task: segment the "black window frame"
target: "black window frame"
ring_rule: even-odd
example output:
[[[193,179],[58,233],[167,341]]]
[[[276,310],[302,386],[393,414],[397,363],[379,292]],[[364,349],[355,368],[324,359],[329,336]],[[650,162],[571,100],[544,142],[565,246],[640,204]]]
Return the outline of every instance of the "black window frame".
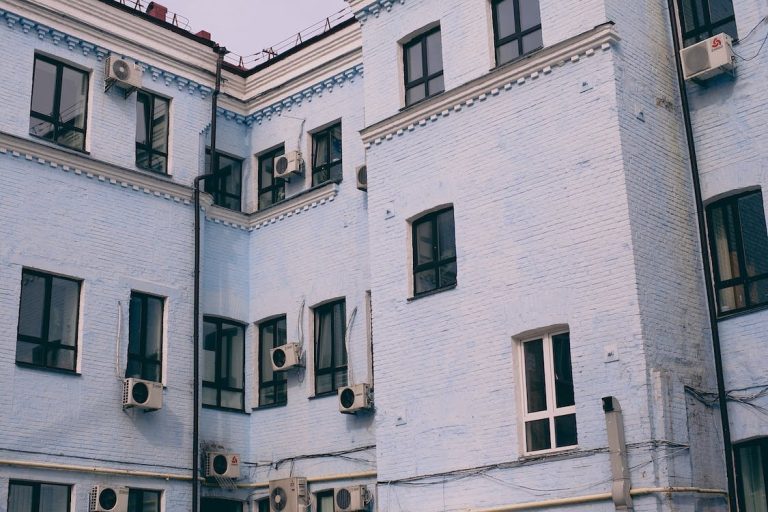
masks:
[[[741,461],[742,455],[741,450],[752,448],[756,446],[760,452],[762,464],[763,480],[763,484],[764,488],[767,492],[767,502],[768,500],[768,437],[762,437],[760,438],[734,444],[734,450],[736,474],[737,496],[740,510],[747,510],[745,500],[743,475],[741,469]]]
[[[274,159],[285,154],[285,146],[281,145],[268,151],[258,155],[258,192],[257,197],[258,205],[258,209],[261,210],[285,200],[285,180],[274,176]],[[271,168],[270,176],[272,176],[270,185],[265,185],[263,181],[263,175],[265,166]],[[262,196],[269,193],[269,201],[262,202]]]
[[[539,19],[539,24],[528,28],[524,30],[522,29],[520,13],[520,0],[492,0],[491,6],[494,38],[494,49],[496,66],[503,65],[521,58],[543,47],[542,45],[524,52],[523,41],[524,37],[534,33],[542,31],[542,25]],[[499,26],[498,5],[504,2],[513,2],[513,7],[515,15],[515,32],[499,39]],[[518,55],[510,60],[501,61],[499,53],[499,48],[516,40],[518,47]],[[537,6],[540,10],[540,4],[537,0]]]
[[[343,133],[342,122],[338,121],[327,127],[316,131],[312,133],[312,186],[316,186],[328,182],[337,182],[341,181],[343,174]],[[318,140],[327,136],[327,140],[325,155],[321,155],[324,163],[317,165],[318,157]],[[339,133],[338,139],[340,159],[332,160],[334,137],[334,132],[337,128]]]
[[[218,150],[216,152],[217,158],[213,159],[211,157],[210,147],[206,147],[206,167],[213,176],[208,177],[204,182],[205,192],[211,194],[215,205],[235,211],[242,212],[243,179],[243,167],[244,159]],[[226,178],[231,175],[231,172],[225,175],[221,174],[221,165],[222,157],[239,164],[239,190],[237,194],[230,193],[226,191],[226,186],[222,186]],[[227,199],[237,200],[237,208],[232,207],[227,203]],[[219,165],[217,170],[213,170],[212,160],[216,160]]]
[[[168,170],[168,155],[170,120],[170,99],[166,97],[155,94],[145,90],[138,90],[136,99],[137,103],[137,136],[138,134],[138,105],[142,103],[145,117],[145,131],[144,135],[146,143],[135,142],[136,155],[136,166],[147,171],[163,174],[167,174]],[[155,149],[155,142],[153,138],[154,131],[153,126],[155,122],[155,106],[157,101],[165,102],[166,106],[165,110],[166,114],[164,138],[165,152]],[[149,166],[144,166],[139,164],[139,150],[148,153]],[[161,169],[153,168],[152,163],[157,156],[161,157],[163,164]],[[141,101],[146,98],[148,102]]]
[[[20,512],[53,512],[48,510],[41,510],[40,497],[41,487],[42,485],[63,487],[67,488],[68,493],[67,500],[67,507],[66,512],[70,512],[72,509],[71,505],[72,499],[72,485],[65,484],[15,479],[10,479],[8,485],[8,493],[7,506],[9,512],[17,512],[11,510],[11,487],[15,485],[19,486],[32,487],[33,491],[32,500],[32,510]]]
[[[264,359],[264,349],[263,345],[265,341],[264,330],[270,326],[273,330],[273,345],[269,348],[274,348],[285,345],[288,339],[284,338],[280,344],[277,334],[279,332],[278,327],[281,321],[284,327],[282,332],[286,332],[287,326],[287,320],[285,315],[283,315],[263,321],[258,324],[259,332],[259,350],[258,354],[259,374],[259,408],[283,406],[287,405],[287,378],[285,372],[272,372],[273,379],[269,381],[264,381],[264,374],[263,370],[264,366],[273,364],[270,358]],[[272,388],[274,400],[271,402],[262,401],[262,391],[267,388]],[[278,390],[282,387],[281,395],[283,399],[278,399]]]
[[[724,31],[733,37],[734,42],[738,39],[738,34],[734,9],[732,0],[677,0],[677,9],[683,42],[683,46],[686,47],[706,39]],[[719,20],[711,21],[711,6],[713,2],[725,2],[730,3],[730,11],[734,13]],[[693,2],[700,3],[701,11],[704,17],[703,21],[698,19],[698,9],[694,8],[690,10],[693,15],[693,19],[690,24],[692,28],[688,29],[688,25],[685,15],[685,10],[683,7],[683,2]],[[726,26],[733,23],[733,33],[724,30]]]
[[[76,374],[79,342],[80,314],[82,288],[82,280],[76,278],[63,276],[42,271],[24,268],[22,272],[22,287],[19,299],[19,312],[17,326],[17,339],[16,364],[21,366]],[[75,338],[73,346],[64,345],[48,340],[50,332],[51,300],[51,295],[54,279],[62,280],[76,283],[78,287],[76,311],[76,322],[74,326]],[[32,336],[20,334],[23,302],[22,298],[25,275],[31,275],[45,279],[45,295],[42,315],[41,338]],[[46,363],[42,364],[32,363],[18,360],[18,341],[40,345],[42,349],[42,359],[47,362],[49,350],[65,350],[72,351],[72,368],[64,368],[57,366],[50,366]]]
[[[749,291],[749,285],[768,279],[768,271],[754,276],[748,276],[745,249],[742,233],[742,217],[739,208],[739,200],[752,195],[758,195],[761,206],[764,205],[761,190],[752,190],[732,195],[709,204],[706,208],[707,226],[709,242],[709,247],[712,264],[713,285],[716,297],[718,316],[722,317],[768,306],[768,300],[753,303]],[[720,208],[733,213],[732,220],[734,224],[733,229],[735,236],[734,244],[737,252],[737,259],[740,277],[723,280],[720,275],[717,242],[713,232],[714,227],[713,218],[715,210]],[[731,309],[723,311],[720,296],[721,289],[736,288],[740,286],[744,289],[744,307]],[[763,206],[763,220],[765,223],[765,211]],[[768,240],[768,232],[765,239]]]
[[[340,388],[348,385],[348,356],[346,348],[346,299],[342,298],[327,302],[313,308],[314,328],[314,396],[318,397],[336,394]],[[329,330],[331,334],[330,347],[331,358],[330,365],[326,368],[319,369],[320,350],[319,352],[320,338],[321,315],[329,315],[331,324]],[[330,374],[330,389],[318,391],[318,378]],[[335,307],[340,307],[341,329],[341,338],[336,340]],[[336,361],[336,344],[341,344],[343,356],[343,362]],[[343,375],[343,384],[337,385],[337,375]]]
[[[144,509],[143,502],[144,494],[155,494],[157,497],[157,503],[158,505],[157,512],[161,512],[162,508],[161,503],[162,495],[162,491],[158,490],[144,489],[129,488],[128,507],[126,512],[145,512]],[[136,499],[141,505],[142,506],[137,506]],[[134,507],[130,506],[134,503]]]
[[[219,317],[207,315],[203,317],[203,323],[208,323],[216,325],[215,369],[215,382],[208,381],[201,379],[203,388],[215,389],[217,397],[216,404],[203,403],[202,407],[222,410],[242,412],[245,410],[245,349],[246,341],[245,337],[246,329],[246,324],[228,319]],[[229,328],[237,328],[241,329],[242,341],[242,358],[243,364],[241,368],[243,387],[239,388],[224,385],[222,381],[224,378],[221,374],[222,337],[225,325]],[[221,405],[221,391],[240,392],[241,402],[240,408],[234,408],[228,407]],[[231,346],[227,353],[231,355]]]
[[[316,512],[334,512],[335,508],[334,497],[334,489],[324,489],[326,490],[317,491],[315,494],[315,500],[317,504],[317,508]],[[332,506],[331,510],[327,511],[321,507],[321,499],[329,497],[331,498]]]
[[[438,25],[428,30],[415,36],[402,45],[403,51],[403,68],[405,100],[405,107],[409,107],[426,100],[445,91],[445,83],[443,78],[443,85],[441,89],[434,91],[430,91],[429,84],[431,80],[444,76],[444,64],[442,56],[442,40],[441,45],[440,70],[428,75],[429,66],[428,51],[426,42],[427,38],[435,33],[439,33],[442,38],[441,27],[442,26]],[[421,77],[413,80],[409,80],[409,49],[417,45],[421,45]],[[408,94],[409,90],[422,85],[425,87],[425,96],[417,101],[411,102],[408,101]]]
[[[452,289],[457,285],[458,270],[455,232],[455,214],[453,205],[423,214],[411,222],[412,252],[413,263],[412,270],[412,280],[413,298],[434,293],[441,290]],[[452,212],[451,218],[453,222],[453,252],[454,256],[440,259],[441,246],[439,238],[438,217],[448,211]],[[426,223],[431,223],[432,242],[431,261],[419,264],[418,226]],[[417,291],[417,274],[430,270],[436,272],[435,287],[428,290]],[[456,276],[454,280],[443,283],[441,268],[452,263],[456,264]]]
[[[132,291],[129,306],[129,338],[125,378],[132,377],[150,381],[162,382],[163,343],[164,329],[165,329],[164,320],[166,301],[164,297],[142,292]],[[147,327],[147,305],[150,300],[159,301],[161,308],[161,314],[160,339],[156,342],[159,349],[158,359],[154,359],[147,354],[147,340],[148,336]],[[133,323],[131,320],[135,313],[134,304],[134,299],[142,302],[141,312],[139,339],[139,349],[138,353],[131,353],[131,348],[130,339],[133,334],[131,330]],[[135,361],[139,364],[141,371],[138,375],[129,371],[129,365],[131,361]],[[157,365],[157,378],[152,378],[150,374],[145,371],[147,365]]]
[[[48,56],[36,53],[34,56],[32,92],[30,102],[30,117],[53,125],[53,135],[52,139],[32,133],[31,128],[29,132],[32,136],[46,140],[58,145],[85,153],[86,138],[88,126],[88,100],[90,92],[90,72],[81,68],[66,63]],[[60,109],[62,90],[62,77],[64,68],[67,68],[84,76],[85,90],[85,100],[83,110],[83,129],[72,126],[67,129],[82,134],[82,145],[78,147],[68,145],[59,141],[60,131],[64,128],[65,124],[60,121],[61,115]],[[53,117],[33,110],[33,106],[35,82],[35,71],[37,59],[56,67],[56,80],[54,86],[53,111]]]

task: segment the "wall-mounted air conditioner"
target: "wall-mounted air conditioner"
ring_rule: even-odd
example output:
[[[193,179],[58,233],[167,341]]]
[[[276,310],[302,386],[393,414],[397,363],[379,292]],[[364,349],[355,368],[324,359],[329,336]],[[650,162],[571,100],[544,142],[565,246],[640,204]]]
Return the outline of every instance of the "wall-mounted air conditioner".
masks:
[[[105,61],[105,80],[107,85],[107,89],[113,85],[117,85],[130,91],[141,86],[141,71],[135,65],[130,63],[126,60],[112,56],[108,56]]]
[[[301,152],[297,151],[290,151],[283,155],[275,157],[273,164],[273,174],[275,178],[289,179],[292,174],[300,174],[303,170],[303,161]]]
[[[301,366],[301,347],[296,343],[288,343],[286,344],[272,349],[270,353],[273,371],[284,371],[296,367]]]
[[[206,452],[205,478],[223,478],[238,479],[240,476],[240,455],[235,453],[213,452]]]
[[[89,497],[89,512],[127,512],[128,506],[128,501],[129,489],[126,487],[96,486],[92,488]]]
[[[704,80],[734,69],[735,61],[732,46],[732,38],[727,34],[721,33],[705,40],[687,47],[681,50],[681,59],[685,80]]]
[[[367,165],[361,165],[356,168],[356,174],[357,188],[363,191],[367,191]]]
[[[365,512],[369,503],[371,498],[366,486],[362,485],[357,485],[353,486],[334,489],[334,508],[335,512]]]
[[[124,381],[122,401],[123,408],[138,408],[148,410],[157,410],[161,408],[163,403],[163,388],[162,383],[134,378],[126,378]]]
[[[269,498],[270,510],[273,512],[304,512],[308,504],[308,497],[307,482],[306,478],[298,477],[269,481]]]
[[[354,414],[360,411],[364,411],[372,409],[373,405],[373,395],[370,386],[364,383],[343,387],[338,390],[339,404],[339,408],[340,412],[348,414]]]

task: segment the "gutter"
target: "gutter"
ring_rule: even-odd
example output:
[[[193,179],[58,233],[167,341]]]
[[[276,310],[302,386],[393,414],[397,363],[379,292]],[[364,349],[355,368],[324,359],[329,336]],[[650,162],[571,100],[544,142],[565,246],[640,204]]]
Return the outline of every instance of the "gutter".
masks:
[[[716,375],[718,400],[722,430],[730,511],[738,511],[736,488],[735,468],[725,385],[715,297],[712,285],[713,281],[709,251],[707,245],[707,237],[704,210],[696,151],[688,97],[680,53],[680,35],[675,14],[675,0],[667,0],[678,84],[694,191],[700,248],[704,275],[709,321],[711,333]]]

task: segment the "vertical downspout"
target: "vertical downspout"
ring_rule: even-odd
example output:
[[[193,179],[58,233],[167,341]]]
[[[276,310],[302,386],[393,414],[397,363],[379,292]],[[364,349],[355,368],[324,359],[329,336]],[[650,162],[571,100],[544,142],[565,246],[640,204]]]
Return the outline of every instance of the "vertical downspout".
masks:
[[[631,493],[631,482],[622,411],[618,399],[612,396],[602,398],[606,422],[606,429],[608,440],[612,479],[612,498],[616,511],[630,512],[634,511]]]
[[[729,416],[728,412],[718,325],[716,303],[712,286],[713,281],[706,232],[704,211],[696,152],[688,98],[680,54],[680,35],[675,14],[674,0],[668,0],[668,6],[679,90],[680,96],[695,197],[697,219],[707,301],[715,364],[718,400],[722,427],[728,489],[729,508],[733,512],[737,512],[736,484],[734,470],[733,450],[731,440]]]
[[[192,456],[193,460],[192,481],[192,512],[199,512],[199,480],[200,466],[199,443],[200,384],[199,380],[200,364],[199,358],[200,342],[200,194],[200,183],[214,174],[213,169],[217,169],[216,142],[216,125],[218,97],[221,85],[221,72],[224,56],[227,52],[226,48],[216,45],[213,50],[218,54],[216,68],[215,87],[212,95],[211,118],[211,154],[209,168],[207,173],[194,178],[194,295],[193,300],[194,306],[193,349],[193,439]]]

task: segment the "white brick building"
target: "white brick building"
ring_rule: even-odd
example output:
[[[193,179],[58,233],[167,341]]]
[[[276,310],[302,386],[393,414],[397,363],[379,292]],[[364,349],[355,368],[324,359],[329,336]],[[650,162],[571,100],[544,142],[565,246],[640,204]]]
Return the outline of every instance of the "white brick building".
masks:
[[[768,6],[761,0],[584,0],[565,4],[552,0],[349,0],[351,15],[292,49],[249,67],[225,63],[220,94],[215,94],[219,45],[175,25],[173,16],[155,3],[138,10],[113,0],[0,0],[3,83],[0,95],[0,372],[0,512],[113,510],[163,512],[198,510],[259,512],[278,511],[502,512],[515,510],[668,511],[768,511],[768,338],[768,245],[763,194],[768,158],[764,96]],[[732,36],[735,68],[704,80],[683,80],[677,70],[677,47],[732,48],[720,32]],[[195,243],[194,179],[208,172],[211,144],[216,150],[214,177],[203,178],[200,244]],[[199,376],[195,371],[195,251],[200,250]],[[362,410],[341,415],[339,391],[357,391]],[[272,371],[273,361],[290,365],[294,347],[302,361],[285,372]],[[305,496],[293,497],[289,486],[307,483]],[[349,506],[334,493],[342,489],[352,492]],[[214,145],[211,111],[217,101]]]

